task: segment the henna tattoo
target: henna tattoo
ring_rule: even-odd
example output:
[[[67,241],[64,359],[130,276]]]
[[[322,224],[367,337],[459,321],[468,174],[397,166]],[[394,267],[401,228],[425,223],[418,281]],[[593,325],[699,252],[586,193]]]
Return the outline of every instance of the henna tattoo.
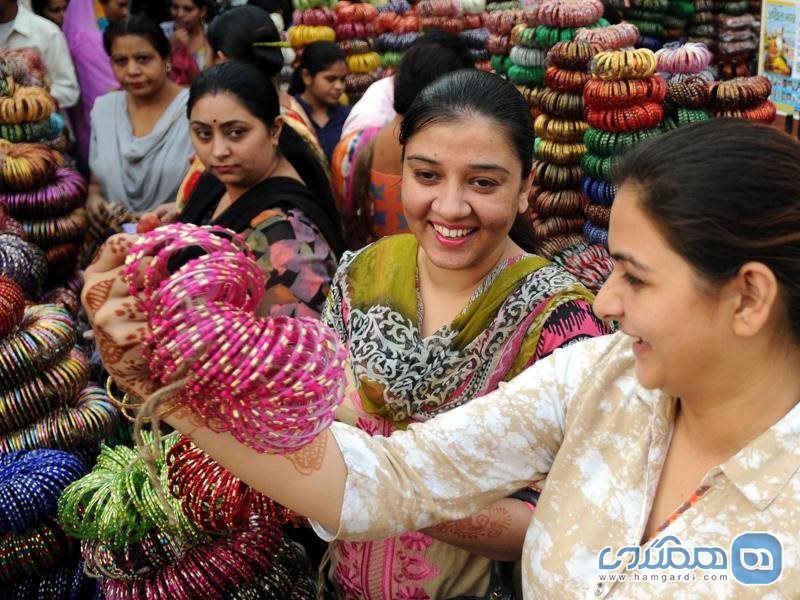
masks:
[[[511,515],[506,509],[500,506],[491,506],[478,513],[463,519],[441,523],[431,528],[435,532],[439,534],[451,535],[460,538],[470,540],[497,538],[510,528],[512,522]]]
[[[116,255],[123,254],[127,254],[132,244],[128,239],[115,236],[110,238],[106,243],[111,253]]]
[[[86,305],[92,313],[96,313],[107,301],[110,295],[114,282],[114,277],[97,283],[90,288],[86,292],[84,296]]]
[[[106,366],[115,364],[121,361],[126,352],[137,345],[135,342],[124,345],[120,345],[98,324],[93,327],[95,333],[95,337],[97,341],[101,355]]]
[[[319,435],[311,442],[296,452],[289,454],[283,456],[291,461],[296,471],[303,475],[309,475],[321,469],[324,459],[326,451],[328,435],[324,432]]]
[[[122,308],[114,310],[114,315],[121,318],[124,317],[130,320],[142,320],[145,316],[136,302],[130,301],[125,301],[121,303]]]

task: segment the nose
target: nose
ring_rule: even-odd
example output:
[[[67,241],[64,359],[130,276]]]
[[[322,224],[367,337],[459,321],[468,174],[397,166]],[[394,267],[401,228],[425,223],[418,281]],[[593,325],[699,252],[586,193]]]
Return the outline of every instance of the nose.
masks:
[[[597,294],[593,306],[594,313],[600,319],[607,322],[612,321],[619,321],[624,312],[622,299],[619,288],[619,276],[612,272]]]
[[[439,193],[434,200],[432,209],[445,220],[449,222],[453,222],[466,217],[471,213],[471,207],[464,199],[460,181],[453,179],[451,180],[445,180],[444,184],[439,189]]]
[[[132,59],[127,62],[127,71],[129,76],[138,76],[141,72],[141,68],[137,61]]]
[[[219,160],[224,158],[230,154],[230,149],[225,136],[221,135],[214,135],[212,138],[212,149],[211,147],[212,154],[215,159]]]

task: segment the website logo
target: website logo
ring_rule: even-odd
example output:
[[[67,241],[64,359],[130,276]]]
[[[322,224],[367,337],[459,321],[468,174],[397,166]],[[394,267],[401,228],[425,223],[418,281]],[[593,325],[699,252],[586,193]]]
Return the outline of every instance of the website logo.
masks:
[[[735,538],[731,547],[731,570],[735,579],[744,584],[751,585],[765,585],[770,584],[777,580],[782,570],[782,546],[780,541],[773,535],[761,532],[751,532],[739,535]]]

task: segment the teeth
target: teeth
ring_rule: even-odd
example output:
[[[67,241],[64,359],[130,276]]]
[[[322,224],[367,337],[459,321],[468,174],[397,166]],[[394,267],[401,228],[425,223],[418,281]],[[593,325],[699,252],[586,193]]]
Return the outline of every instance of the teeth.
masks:
[[[434,224],[433,227],[437,232],[445,237],[452,238],[460,238],[465,236],[471,233],[472,229],[450,229]]]

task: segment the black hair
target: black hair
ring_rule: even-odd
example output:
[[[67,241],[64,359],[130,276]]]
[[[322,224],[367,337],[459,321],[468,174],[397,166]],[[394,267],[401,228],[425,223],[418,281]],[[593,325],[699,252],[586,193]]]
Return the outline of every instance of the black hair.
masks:
[[[531,171],[533,159],[534,133],[529,106],[515,86],[498,75],[471,69],[465,69],[447,73],[425,88],[418,94],[405,114],[400,126],[399,141],[404,147],[417,132],[431,125],[461,121],[474,116],[480,116],[494,121],[505,134],[509,143],[520,162],[522,180],[526,179]],[[527,252],[536,252],[536,239],[528,214],[518,214],[509,234],[512,240]]]
[[[283,3],[279,0],[248,0],[247,5],[255,6],[260,8],[268,13],[281,13],[283,10]]]
[[[345,54],[338,44],[326,41],[317,41],[306,46],[303,50],[298,64],[294,70],[288,91],[289,95],[294,95],[303,93],[306,87],[302,75],[303,70],[306,70],[312,77],[339,62],[345,62]]]
[[[213,20],[208,28],[206,38],[215,56],[219,51],[226,55],[229,59],[249,64],[262,71],[267,77],[271,78],[280,73],[283,66],[283,55],[279,47],[256,45],[260,44],[275,44],[281,41],[279,33],[268,13],[256,6],[246,5],[233,8],[221,14]]]
[[[107,54],[111,56],[111,49],[115,40],[119,37],[128,36],[138,36],[146,39],[163,59],[168,59],[171,53],[170,43],[160,26],[148,17],[144,15],[133,15],[126,19],[122,19],[109,23],[103,34],[103,45]]]
[[[800,143],[777,129],[762,124],[734,119],[714,119],[679,128],[634,148],[626,157],[614,176],[618,186],[631,181],[639,186],[641,207],[654,221],[672,248],[689,263],[702,278],[714,284],[724,283],[734,277],[745,263],[753,261],[762,263],[772,270],[782,290],[792,332],[796,341],[800,341],[800,183]]]
[[[48,0],[32,0],[31,7],[34,13],[38,15],[43,16],[44,11],[47,6]]]
[[[190,119],[193,107],[200,98],[208,94],[226,93],[235,96],[249,112],[264,123],[269,130],[273,130],[275,119],[281,114],[278,94],[272,82],[262,71],[248,64],[232,61],[211,67],[203,71],[191,87],[187,104],[187,115]],[[309,145],[291,126],[284,124],[279,139],[279,151],[291,164],[298,173],[309,190],[319,198],[323,207],[329,208],[335,206],[330,183],[326,170]]]
[[[419,37],[404,54],[394,78],[394,109],[397,114],[404,115],[420,90],[444,74],[457,70],[474,68],[474,61],[465,44],[459,37],[439,30],[432,30]]]

